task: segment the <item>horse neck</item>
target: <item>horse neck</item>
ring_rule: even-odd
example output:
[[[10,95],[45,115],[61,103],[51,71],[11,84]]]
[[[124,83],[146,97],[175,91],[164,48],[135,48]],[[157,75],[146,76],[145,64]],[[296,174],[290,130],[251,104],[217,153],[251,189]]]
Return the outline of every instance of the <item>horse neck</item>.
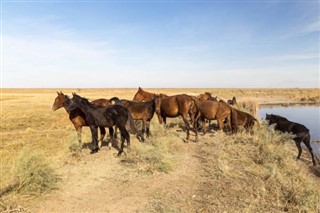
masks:
[[[71,101],[68,97],[64,96],[63,105],[64,108],[69,115],[71,111],[68,110],[68,108],[70,105],[70,101]]]
[[[85,114],[89,113],[89,112],[91,108],[91,106],[89,102],[88,105],[83,103],[80,101],[76,103],[77,107]]]

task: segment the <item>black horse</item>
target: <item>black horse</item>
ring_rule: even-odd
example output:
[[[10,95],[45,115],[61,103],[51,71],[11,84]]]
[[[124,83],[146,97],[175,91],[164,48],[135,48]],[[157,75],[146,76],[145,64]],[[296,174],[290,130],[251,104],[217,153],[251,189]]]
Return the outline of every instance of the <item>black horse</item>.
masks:
[[[312,148],[310,144],[310,134],[309,129],[304,126],[304,125],[290,121],[282,116],[270,114],[266,114],[266,120],[269,121],[269,124],[276,124],[275,129],[280,131],[282,132],[286,132],[294,134],[296,137],[292,139],[294,140],[298,149],[298,154],[297,159],[299,159],[302,153],[301,142],[303,142],[306,146],[311,154],[313,165],[315,165],[315,161],[313,152]]]
[[[87,122],[90,128],[92,136],[92,147],[91,154],[98,152],[99,149],[98,144],[98,130],[97,132],[98,127],[111,127],[116,126],[120,130],[121,138],[121,147],[118,153],[118,157],[123,151],[124,145],[124,141],[127,140],[127,146],[130,147],[130,136],[125,126],[129,119],[131,127],[135,132],[136,130],[134,124],[128,109],[120,105],[111,105],[107,107],[99,107],[95,106],[86,99],[80,96],[73,92],[73,96],[71,100],[71,104],[69,105],[69,109],[78,108],[84,113]]]

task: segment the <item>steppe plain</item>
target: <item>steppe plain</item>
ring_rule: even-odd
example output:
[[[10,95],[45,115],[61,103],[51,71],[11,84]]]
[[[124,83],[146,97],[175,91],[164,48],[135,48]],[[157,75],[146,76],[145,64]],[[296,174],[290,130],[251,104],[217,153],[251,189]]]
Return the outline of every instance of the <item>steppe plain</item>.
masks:
[[[63,108],[54,112],[50,109],[59,90],[70,96],[74,92],[91,100],[102,98],[118,97],[131,100],[138,88],[123,89],[111,88],[83,89],[85,88],[65,89],[1,89],[0,101],[1,105],[0,180],[0,212],[289,212],[320,212],[320,165],[312,166],[309,155],[305,150],[301,160],[296,161],[297,149],[290,139],[290,135],[277,133],[260,120],[260,128],[255,128],[255,134],[251,135],[243,131],[235,135],[222,132],[209,132],[194,143],[194,133],[188,143],[184,143],[185,134],[182,120],[178,118],[168,119],[168,127],[161,126],[155,115],[151,123],[151,137],[142,144],[131,134],[132,143],[130,151],[118,158],[116,149],[109,150],[104,142],[101,151],[91,156],[87,147],[79,149],[75,130]],[[268,89],[260,88],[256,89],[178,88],[143,88],[149,92],[164,93],[168,95],[181,94],[197,95],[208,91],[220,99],[227,100],[235,96],[239,103],[249,103],[255,106],[263,104],[320,104],[320,89]],[[89,127],[83,127],[83,138],[84,144],[89,144],[91,137]]]

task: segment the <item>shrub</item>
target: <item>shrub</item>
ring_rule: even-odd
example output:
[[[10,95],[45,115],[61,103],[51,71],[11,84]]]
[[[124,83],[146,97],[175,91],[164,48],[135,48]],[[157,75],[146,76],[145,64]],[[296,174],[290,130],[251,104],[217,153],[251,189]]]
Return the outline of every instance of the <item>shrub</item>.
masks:
[[[27,193],[40,193],[45,191],[54,187],[57,181],[57,177],[55,171],[49,162],[44,155],[36,151],[28,149],[24,149],[21,153],[17,163],[16,172],[16,177],[19,183],[18,190],[19,191]]]

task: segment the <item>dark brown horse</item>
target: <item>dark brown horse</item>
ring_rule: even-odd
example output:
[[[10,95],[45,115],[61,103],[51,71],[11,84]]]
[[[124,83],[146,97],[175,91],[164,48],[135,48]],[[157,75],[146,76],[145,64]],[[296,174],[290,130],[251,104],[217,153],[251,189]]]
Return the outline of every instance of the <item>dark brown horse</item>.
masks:
[[[130,136],[125,126],[128,120],[129,120],[132,130],[136,131],[131,115],[127,108],[123,106],[119,105],[111,105],[107,107],[96,107],[85,98],[84,98],[74,93],[73,92],[73,96],[71,100],[71,104],[69,105],[68,110],[72,110],[78,108],[82,111],[90,128],[92,136],[92,145],[91,154],[98,152],[99,149],[98,144],[98,130],[97,132],[98,127],[111,127],[116,126],[119,130],[121,134],[121,147],[118,153],[118,157],[123,152],[124,142],[127,141],[127,146],[130,147]]]
[[[167,97],[167,95],[160,93],[161,94],[156,94],[148,92],[144,90],[140,87],[139,86],[138,90],[135,95],[133,99],[133,101],[140,102],[146,101],[150,101],[154,100],[155,97]]]
[[[72,122],[77,132],[78,140],[81,145],[82,142],[81,138],[82,128],[84,126],[89,126],[82,111],[78,108],[76,108],[72,110],[68,110],[71,101],[69,97],[61,92],[57,92],[58,96],[56,97],[51,110],[55,111],[63,107],[64,107],[67,112],[69,116],[70,121]],[[103,141],[104,137],[106,133],[105,128],[101,127],[99,127],[101,136],[99,141]],[[109,130],[110,136],[113,137],[113,129],[112,126]],[[109,147],[111,148],[111,143],[109,143]]]
[[[156,97],[155,100],[155,108],[158,119],[161,125],[163,121],[165,125],[166,123],[166,119],[167,117],[172,118],[176,117],[181,116],[186,126],[187,133],[187,137],[186,139],[188,142],[189,138],[190,125],[188,121],[188,114],[192,120],[192,124],[194,120],[194,114],[196,110],[196,108],[191,96],[183,94],[180,95],[177,95],[165,97]]]
[[[237,115],[234,109],[224,102],[220,101],[216,101],[200,100],[197,98],[193,97],[192,99],[193,99],[197,108],[197,111],[194,122],[194,126],[196,135],[196,140],[198,136],[198,132],[197,125],[198,121],[201,117],[202,125],[204,127],[205,123],[204,124],[205,119],[209,120],[217,120],[219,130],[222,130],[224,126],[224,122],[226,119],[228,129],[235,132],[237,131]],[[202,129],[204,134],[206,133],[205,128]]]
[[[237,106],[238,105],[236,99],[236,97],[231,98],[233,99],[227,101],[228,104],[231,105],[236,105]]]
[[[253,127],[255,123],[256,122],[259,126],[259,123],[257,119],[253,116],[250,114],[246,112],[245,112],[232,108],[236,111],[237,115],[237,125],[239,126],[243,126],[246,130],[252,134],[253,132]]]
[[[290,121],[282,116],[270,114],[266,114],[266,120],[269,122],[270,126],[272,124],[276,124],[275,129],[280,131],[282,132],[286,132],[294,134],[296,137],[292,139],[294,140],[298,149],[298,154],[297,159],[301,159],[300,158],[302,152],[301,143],[302,141],[306,146],[311,154],[313,165],[316,165],[312,148],[310,144],[310,134],[309,129],[304,126],[304,125]]]
[[[155,109],[155,102],[154,100],[143,102],[138,102],[122,99],[121,101],[119,98],[115,97],[110,99],[110,103],[120,104],[126,107],[130,112],[134,120],[142,120],[142,141],[143,140],[144,134],[145,131],[147,135],[147,139],[150,135],[150,122],[154,115]]]

